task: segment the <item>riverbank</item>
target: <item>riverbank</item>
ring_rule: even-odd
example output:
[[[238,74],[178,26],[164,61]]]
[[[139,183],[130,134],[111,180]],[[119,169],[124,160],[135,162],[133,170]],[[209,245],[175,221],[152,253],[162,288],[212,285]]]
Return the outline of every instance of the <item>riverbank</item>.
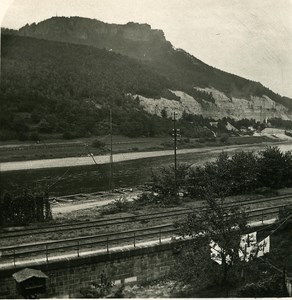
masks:
[[[91,193],[108,190],[110,173],[109,156],[104,156],[105,163],[95,165],[91,157],[85,158],[89,165],[74,165],[75,160],[72,158],[72,166],[67,167],[63,167],[57,164],[55,168],[49,164],[48,160],[42,160],[41,164],[47,164],[47,168],[32,168],[32,165],[27,162],[9,163],[7,167],[13,166],[16,170],[6,171],[0,172],[1,178],[0,184],[3,191],[13,191],[18,186],[30,186],[35,185],[42,186],[48,190],[51,196],[58,196],[82,193]],[[112,183],[115,188],[130,188],[144,184],[151,180],[151,174],[162,167],[168,166],[174,163],[173,152],[163,152],[164,156],[155,156],[155,153],[149,152],[152,157],[138,158],[117,162],[116,155],[114,155],[113,173]],[[219,153],[223,151],[227,152],[231,155],[241,151],[259,151],[264,149],[268,145],[277,145],[283,151],[292,150],[292,143],[271,144],[265,143],[264,144],[240,146],[216,147],[210,147],[202,149],[196,149],[184,154],[178,151],[177,162],[192,165],[202,165],[207,162],[216,159]],[[1,171],[3,170],[3,163],[1,163]],[[141,152],[136,154],[141,156]],[[36,161],[31,162],[36,164]]]
[[[110,151],[110,143],[109,136],[101,136],[101,137],[78,139],[70,141],[53,141],[33,143],[12,141],[13,142],[0,142],[0,162],[12,162],[62,158],[79,157],[86,157],[90,154],[96,156],[105,155],[109,155]],[[173,150],[173,142],[171,137],[158,137],[136,138],[129,138],[122,136],[113,136],[113,154],[139,152],[144,152],[168,150]],[[202,149],[206,147],[215,147],[229,145],[233,145],[254,144],[271,142],[278,143],[281,139],[269,138],[265,136],[236,136],[234,137],[229,137],[226,141],[222,141],[221,138],[182,138],[176,142],[178,149],[190,149],[195,148]]]
[[[10,162],[4,162],[0,163],[1,172],[14,171],[26,170],[41,169],[53,168],[68,167],[85,166],[97,164],[96,165],[106,164],[109,163],[109,155],[89,155],[85,157],[73,157],[49,159],[34,160]],[[227,151],[227,152],[246,149],[250,151],[251,150],[255,150],[255,151],[268,145],[276,145],[281,147],[284,145],[292,145],[292,143],[286,142],[281,142],[277,143],[273,142],[266,142],[268,143],[249,144],[239,145],[241,146],[228,145],[212,147],[197,148],[185,149],[177,150],[177,155],[193,153],[204,153],[209,152],[214,154],[223,151]],[[121,162],[140,159],[159,157],[165,156],[169,156],[173,155],[173,150],[162,150],[160,151],[134,152],[128,153],[121,153],[114,155],[114,162]]]

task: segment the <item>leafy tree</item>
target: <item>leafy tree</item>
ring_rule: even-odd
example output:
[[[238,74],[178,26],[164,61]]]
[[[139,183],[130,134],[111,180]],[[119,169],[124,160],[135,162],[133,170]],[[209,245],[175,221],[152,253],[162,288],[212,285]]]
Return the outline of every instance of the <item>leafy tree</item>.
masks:
[[[185,181],[188,174],[189,166],[186,164],[178,164],[177,169],[176,176],[177,182],[175,182],[174,166],[163,167],[156,171],[152,172],[151,179],[152,184],[151,185],[151,191],[157,194],[157,198],[164,202],[170,201],[176,199],[176,192],[184,191]]]
[[[278,147],[268,147],[257,155],[250,152],[239,152],[230,157],[224,152],[220,154],[214,162],[209,162],[202,166],[191,169],[187,178],[188,184],[188,192],[195,198],[204,197],[204,192],[208,183],[215,181],[218,188],[217,192],[221,192],[225,189],[224,195],[232,195],[250,192],[262,187],[277,188],[288,187],[292,186],[292,155],[289,151],[285,153],[281,152]]]
[[[258,165],[259,165],[258,181],[260,186],[274,188],[279,188],[284,187],[287,181],[287,178],[285,178],[285,171],[287,168],[287,157],[291,161],[289,152],[287,155],[280,151],[279,147],[268,147],[259,153]]]
[[[241,236],[247,228],[247,219],[245,214],[240,211],[238,207],[223,208],[224,198],[217,200],[214,198],[213,187],[211,184],[206,192],[207,198],[207,209],[199,213],[197,212],[190,214],[184,222],[177,225],[182,236],[190,236],[194,238],[191,248],[187,250],[192,252],[190,257],[202,257],[206,267],[202,267],[202,262],[198,261],[194,264],[189,264],[188,259],[181,267],[191,276],[188,280],[193,280],[194,284],[199,279],[203,283],[206,275],[211,277],[207,282],[214,280],[214,274],[220,277],[220,284],[227,292],[228,286],[232,278],[229,277],[231,270],[240,264],[238,253]],[[218,265],[211,260],[209,244],[212,241],[216,242],[221,249],[217,251],[221,258],[222,264]],[[180,279],[185,280],[185,276]]]
[[[214,263],[210,258],[210,250],[207,239],[201,237],[196,239],[190,246],[186,246],[182,249],[177,262],[174,267],[173,274],[174,278],[178,287],[182,286],[187,285],[189,290],[189,294],[193,293],[206,288],[212,285],[216,284],[220,285],[221,283],[218,274],[220,274],[220,266]]]
[[[232,180],[231,184],[232,194],[240,194],[249,192],[253,190],[257,187],[258,183],[257,181],[258,177],[258,163],[257,158],[254,153],[250,152],[245,152],[241,151],[243,152],[236,153],[231,157],[230,162],[230,176]]]
[[[190,172],[188,179],[188,191],[192,196],[197,197],[205,197],[206,188],[212,183],[214,183],[212,188],[214,193],[215,193],[219,196],[226,196],[230,194],[232,189],[231,183],[232,179],[230,171],[230,161],[227,153],[221,152],[214,162],[210,162],[206,163],[203,167],[197,167]]]
[[[50,205],[48,194],[38,188],[20,187],[16,187],[14,192],[5,192],[1,195],[0,202],[0,225],[10,226],[13,225],[24,225],[28,224],[32,222],[42,222],[47,221],[52,219],[52,215]]]

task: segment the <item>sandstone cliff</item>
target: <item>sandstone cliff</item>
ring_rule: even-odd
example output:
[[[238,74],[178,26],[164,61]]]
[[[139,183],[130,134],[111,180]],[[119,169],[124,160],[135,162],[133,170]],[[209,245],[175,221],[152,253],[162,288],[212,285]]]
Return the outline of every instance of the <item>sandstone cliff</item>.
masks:
[[[252,96],[249,100],[242,98],[228,97],[223,93],[213,88],[196,88],[211,93],[216,102],[200,101],[196,100],[195,98],[182,91],[171,91],[181,99],[179,101],[164,98],[156,99],[144,97],[140,95],[134,95],[135,99],[138,96],[140,103],[144,110],[145,110],[151,114],[161,116],[161,112],[165,110],[169,118],[175,111],[179,120],[184,112],[189,114],[200,115],[207,117],[217,119],[221,119],[224,117],[230,117],[239,120],[244,118],[251,119],[262,122],[267,119],[276,118],[281,118],[287,120],[292,120],[292,115],[288,108],[274,101],[267,96],[263,95],[262,97]]]

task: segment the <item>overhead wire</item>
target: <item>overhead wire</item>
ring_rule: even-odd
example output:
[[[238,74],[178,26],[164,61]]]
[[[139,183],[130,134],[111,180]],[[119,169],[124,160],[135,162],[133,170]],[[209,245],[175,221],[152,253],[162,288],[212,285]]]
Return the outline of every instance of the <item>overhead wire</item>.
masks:
[[[70,170],[73,166],[70,166],[55,182],[48,187],[48,190],[52,187],[56,185],[57,183],[61,181]],[[86,149],[88,153],[93,160],[96,165],[97,165],[97,163],[94,157],[90,151],[88,147],[88,144],[85,143],[84,146]],[[109,135],[106,135],[106,136],[102,138],[104,139]]]
[[[58,181],[56,181],[51,185],[48,187],[48,190],[55,185],[65,177],[65,176],[73,166],[71,166],[62,174],[63,175],[56,180]]]

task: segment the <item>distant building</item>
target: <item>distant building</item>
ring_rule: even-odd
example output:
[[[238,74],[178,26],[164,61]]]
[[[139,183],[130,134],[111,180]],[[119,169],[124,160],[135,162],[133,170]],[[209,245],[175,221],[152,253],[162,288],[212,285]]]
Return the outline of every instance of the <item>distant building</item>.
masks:
[[[227,122],[226,126],[225,126],[228,131],[236,131],[237,133],[238,129],[228,122]]]

